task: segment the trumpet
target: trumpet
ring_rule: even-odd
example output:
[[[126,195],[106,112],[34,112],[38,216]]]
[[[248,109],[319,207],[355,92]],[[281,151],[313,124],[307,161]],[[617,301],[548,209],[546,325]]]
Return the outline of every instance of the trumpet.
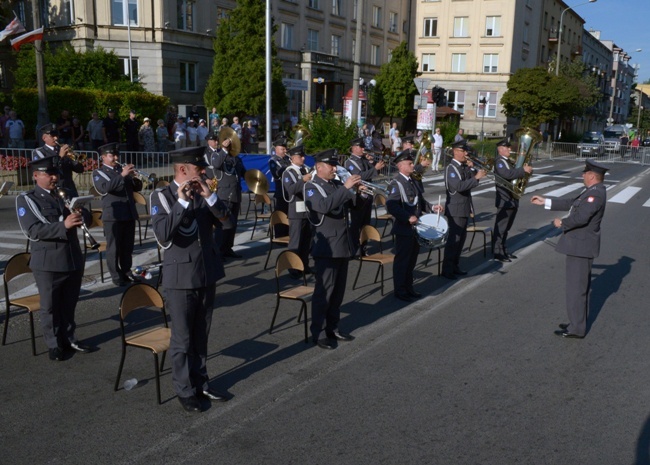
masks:
[[[61,188],[56,191],[58,196],[63,199],[65,205],[69,210],[77,213],[81,213],[81,208],[71,208],[71,200],[68,195],[65,189]],[[84,234],[89,243],[92,250],[96,250],[99,249],[100,245],[93,237],[84,222],[82,222],[81,227]]]
[[[361,180],[360,184],[365,187],[367,191],[374,196],[378,194],[385,196],[383,197],[387,197],[389,193],[388,188],[378,184],[365,181]]]
[[[77,154],[73,151],[72,147],[68,145],[68,147],[65,154],[64,155],[68,158],[69,158],[74,162],[83,163],[87,158],[87,154],[83,153],[79,154]],[[55,141],[55,144],[60,148],[67,144],[61,144],[57,141]]]
[[[154,172],[150,174],[145,172],[134,168],[133,172],[135,177],[139,178],[143,183],[147,182],[153,184],[157,178],[157,176]]]

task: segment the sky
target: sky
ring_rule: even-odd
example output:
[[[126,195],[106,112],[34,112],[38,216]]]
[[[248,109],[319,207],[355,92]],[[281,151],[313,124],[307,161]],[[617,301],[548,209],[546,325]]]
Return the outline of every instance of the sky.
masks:
[[[632,57],[629,63],[633,66],[640,64],[638,82],[644,82],[650,80],[650,0],[598,0],[594,3],[588,3],[577,7],[587,0],[564,0],[569,7],[576,6],[575,11],[586,21],[584,26],[586,30],[592,29],[601,31],[601,40],[611,40],[620,47]],[[643,50],[637,53],[638,48]]]

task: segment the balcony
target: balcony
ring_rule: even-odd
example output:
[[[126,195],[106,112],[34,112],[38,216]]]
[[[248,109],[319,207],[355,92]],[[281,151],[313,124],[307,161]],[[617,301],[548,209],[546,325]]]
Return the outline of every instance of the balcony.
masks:
[[[558,39],[558,30],[554,28],[551,28],[549,32],[548,42],[551,43],[557,43]]]

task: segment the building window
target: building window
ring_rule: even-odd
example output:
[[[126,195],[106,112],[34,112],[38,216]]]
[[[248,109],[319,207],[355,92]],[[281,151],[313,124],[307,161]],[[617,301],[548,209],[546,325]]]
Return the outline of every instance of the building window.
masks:
[[[196,71],[197,65],[194,63],[180,62],[180,90],[188,92],[196,92]]]
[[[375,65],[377,66],[381,64],[380,47],[381,46],[375,45],[371,45],[371,65]]]
[[[387,53],[387,60],[388,62],[392,61],[393,53],[393,49],[389,49]]]
[[[320,0],[309,0],[308,5],[311,8],[316,9],[320,9]]]
[[[218,31],[219,26],[220,27],[223,20],[228,18],[229,16],[230,10],[225,9],[217,6],[216,24],[215,26]]]
[[[194,30],[193,21],[193,16],[194,0],[177,0],[177,28],[181,30],[192,31]]]
[[[332,0],[332,15],[341,16],[341,4],[342,0]]]
[[[488,16],[486,19],[486,36],[491,37],[501,36],[501,16]]]
[[[466,66],[466,54],[452,54],[452,72],[455,73],[461,73],[465,72]]]
[[[424,21],[424,32],[423,36],[426,37],[437,37],[437,18],[425,18]]]
[[[319,31],[311,29],[308,29],[307,45],[307,49],[311,51],[318,51],[319,49]]]
[[[294,25],[286,23],[281,23],[281,44],[282,48],[293,50],[293,37]]]
[[[431,72],[435,71],[435,54],[434,54],[424,53],[426,54],[422,54],[422,71],[425,72]]]
[[[468,37],[468,17],[454,17],[454,26],[453,37]]]
[[[64,0],[62,6],[62,10],[64,18],[65,25],[73,25],[75,21],[74,8],[74,2],[71,0]]]
[[[139,72],[138,59],[132,58],[131,62],[133,77],[133,81],[137,81],[137,76],[138,78]],[[120,64],[122,68],[124,75],[129,76],[128,57],[119,57]]]
[[[397,33],[398,16],[397,13],[393,12],[389,12],[389,32]]]
[[[529,24],[527,23],[525,23],[523,30],[523,42],[525,43],[529,43]]]
[[[544,15],[544,21],[543,26],[546,31],[548,28],[548,12],[545,12]]]
[[[131,26],[138,26],[138,7],[137,0],[111,0],[112,25],[117,26],[127,26],[127,18],[129,18]]]
[[[477,106],[478,109],[477,113],[477,117],[496,118],[497,100],[497,92],[479,91],[478,95]],[[486,106],[480,103],[484,97],[487,102]]]
[[[381,28],[382,26],[382,8],[377,6],[373,6],[373,17],[372,24],[374,27]]]
[[[354,0],[353,3],[353,20],[356,20],[357,18],[357,12],[358,4],[358,0]]]
[[[483,73],[498,73],[498,54],[484,54],[483,67]]]
[[[465,91],[457,91],[449,90],[447,100],[447,105],[455,110],[461,112],[459,113],[464,113],[465,103]]]
[[[353,38],[352,41],[352,46],[351,59],[354,63],[355,59],[356,41],[357,40]]]
[[[336,35],[332,35],[331,38],[331,54],[337,56],[341,55],[340,54],[341,44],[341,36]]]

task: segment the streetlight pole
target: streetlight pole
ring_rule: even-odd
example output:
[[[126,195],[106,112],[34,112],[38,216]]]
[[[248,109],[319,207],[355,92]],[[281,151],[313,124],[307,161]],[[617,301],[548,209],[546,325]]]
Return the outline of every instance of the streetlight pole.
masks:
[[[563,26],[563,17],[566,12],[575,8],[579,6],[584,5],[590,3],[594,3],[598,0],[589,0],[589,1],[564,9],[561,13],[558,34],[558,41],[556,63],[556,76],[559,76],[559,72],[561,59],[561,49]]]

